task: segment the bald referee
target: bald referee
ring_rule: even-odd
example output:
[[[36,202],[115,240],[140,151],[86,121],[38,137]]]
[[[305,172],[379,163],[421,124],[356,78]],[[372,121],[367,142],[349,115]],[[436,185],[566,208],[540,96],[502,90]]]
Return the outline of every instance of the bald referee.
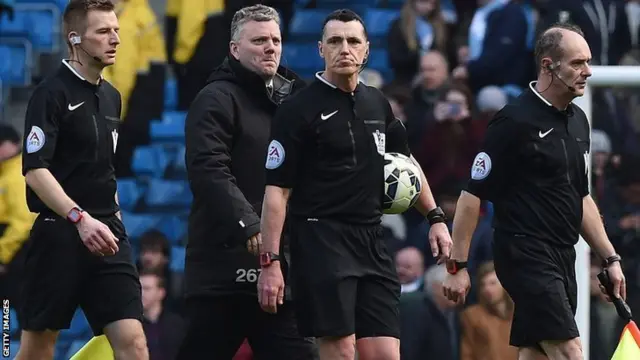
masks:
[[[576,253],[574,247],[581,233],[595,253],[601,257],[613,283],[615,296],[625,298],[626,286],[620,263],[621,259],[608,239],[597,207],[589,193],[588,168],[590,141],[589,123],[583,111],[572,103],[573,99],[584,94],[587,80],[591,75],[591,52],[580,28],[559,23],[544,31],[537,41],[535,52],[539,78],[512,104],[505,106],[490,122],[481,152],[476,156],[467,190],[460,197],[453,226],[453,249],[447,265],[450,274],[445,282],[444,292],[451,301],[463,302],[470,285],[466,264],[471,237],[477,223],[481,199],[492,201],[495,209],[494,258],[496,272],[500,281],[514,301],[515,306],[510,343],[519,349],[519,360],[546,358],[553,360],[583,360],[578,328],[574,319],[577,307],[577,287],[575,269]]]

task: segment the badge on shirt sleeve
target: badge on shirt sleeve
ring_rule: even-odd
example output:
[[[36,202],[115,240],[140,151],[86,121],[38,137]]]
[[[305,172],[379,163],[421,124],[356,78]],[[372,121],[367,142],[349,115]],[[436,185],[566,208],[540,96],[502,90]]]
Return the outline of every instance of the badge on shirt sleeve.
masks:
[[[26,150],[28,154],[33,153],[38,151],[44,146],[45,142],[45,136],[43,131],[40,127],[36,126],[32,126],[32,127],[26,139]]]
[[[284,161],[285,157],[285,152],[284,148],[281,143],[276,140],[272,140],[270,144],[269,144],[266,163],[266,168],[270,170],[275,169],[282,165]]]
[[[486,178],[490,173],[492,164],[490,156],[484,152],[480,152],[475,157],[471,171],[471,178],[474,180],[482,180]]]
[[[384,133],[380,133],[380,131],[376,129],[376,132],[372,133],[374,141],[377,151],[380,155],[384,155],[385,153],[386,134]]]

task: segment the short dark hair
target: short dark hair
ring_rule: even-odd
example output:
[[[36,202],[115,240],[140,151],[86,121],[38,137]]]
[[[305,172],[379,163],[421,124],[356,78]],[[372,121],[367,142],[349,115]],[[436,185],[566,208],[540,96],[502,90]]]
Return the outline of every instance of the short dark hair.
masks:
[[[562,30],[566,30],[574,32],[584,37],[583,31],[576,25],[569,23],[555,23],[543,31],[539,36],[536,42],[534,52],[537,71],[541,70],[541,62],[543,58],[549,56],[555,61],[557,61],[563,57],[563,50],[561,46],[561,41],[563,37]]]
[[[362,24],[364,31],[365,39],[368,39],[368,34],[362,18],[355,12],[349,9],[338,9],[329,14],[325,19],[323,23],[322,32],[324,36],[324,31],[326,26],[328,22],[334,20],[342,22],[347,22],[356,21]]]
[[[85,31],[87,24],[86,22],[88,13],[93,10],[102,11],[114,11],[115,6],[111,0],[70,0],[67,5],[63,13],[63,28],[65,38],[72,30],[81,34]],[[68,39],[67,42],[70,47]]]
[[[4,143],[4,142],[8,141],[14,144],[19,145],[21,142],[20,136],[14,127],[10,125],[6,124],[0,124],[0,144]]]
[[[165,289],[166,287],[166,280],[163,274],[159,272],[154,270],[146,269],[143,268],[138,270],[139,272],[139,278],[143,277],[144,276],[151,276],[156,277],[157,281],[157,287]]]

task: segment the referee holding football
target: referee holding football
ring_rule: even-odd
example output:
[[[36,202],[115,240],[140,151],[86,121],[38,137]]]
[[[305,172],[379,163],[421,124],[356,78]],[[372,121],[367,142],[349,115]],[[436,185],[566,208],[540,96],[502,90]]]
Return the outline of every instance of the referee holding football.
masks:
[[[115,63],[119,25],[111,0],[70,0],[64,12],[64,29],[71,59],[64,60],[57,72],[37,86],[28,105],[25,122],[23,169],[27,185],[27,202],[31,211],[39,214],[32,228],[26,257],[22,306],[19,312],[23,331],[17,359],[52,359],[59,329],[67,329],[78,306],[82,308],[95,335],[106,334],[116,359],[148,359],[148,352],[141,322],[142,310],[140,281],[132,260],[132,250],[119,215],[113,161],[117,143],[122,99],[116,89],[100,77],[102,69]]]
[[[274,314],[283,303],[284,281],[281,269],[277,266],[279,243],[286,214],[291,238],[291,288],[301,335],[318,338],[320,356],[323,360],[354,359],[356,343],[360,359],[399,360],[399,305],[400,286],[391,257],[383,243],[381,221],[384,186],[383,160],[385,151],[410,155],[404,126],[393,116],[390,105],[378,90],[358,82],[358,74],[369,54],[369,45],[362,19],[351,10],[336,10],[325,19],[319,51],[325,62],[325,72],[317,74],[314,82],[280,106],[272,125],[271,140],[267,156],[267,184],[263,204],[261,227],[262,240],[261,259],[262,271],[258,281],[258,294],[261,307]],[[423,188],[417,206],[432,224],[429,239],[434,256],[447,257],[451,241],[442,211],[437,207],[426,181],[421,173]]]
[[[474,161],[468,188],[460,197],[453,226],[454,247],[451,258],[447,263],[450,274],[445,282],[444,291],[450,300],[463,303],[471,281],[465,267],[471,238],[477,223],[481,199],[492,201],[495,208],[494,259],[497,276],[515,303],[510,343],[520,349],[519,360],[536,359],[543,353],[551,360],[583,360],[578,328],[574,319],[577,306],[577,289],[575,269],[576,252],[574,247],[581,234],[595,252],[601,257],[613,283],[615,296],[626,298],[625,282],[620,263],[621,259],[608,239],[597,207],[589,193],[588,176],[590,137],[588,120],[582,110],[570,101],[583,94],[591,70],[589,64],[591,53],[580,29],[571,25],[559,24],[551,27],[540,35],[535,48],[538,77],[514,103],[504,107],[489,124],[483,148]]]

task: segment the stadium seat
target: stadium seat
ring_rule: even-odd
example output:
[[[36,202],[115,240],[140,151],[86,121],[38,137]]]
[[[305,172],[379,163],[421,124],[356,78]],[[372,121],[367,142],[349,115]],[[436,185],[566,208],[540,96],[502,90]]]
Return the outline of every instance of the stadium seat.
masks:
[[[4,13],[0,19],[0,35],[4,36],[19,37],[28,37],[29,33],[29,20],[26,12],[20,11],[14,11],[13,19],[9,18],[8,14]]]
[[[172,111],[176,109],[177,103],[177,95],[178,97],[177,88],[177,82],[175,78],[168,77],[165,82],[165,92],[164,101],[165,99],[164,109],[168,111]]]
[[[393,21],[400,15],[399,11],[391,9],[379,9],[371,8],[366,11],[364,18],[365,25],[370,38],[377,41],[382,39],[386,44],[386,37]]]
[[[150,179],[149,186],[145,198],[145,204],[149,209],[162,210],[174,210],[185,209],[189,207],[192,201],[192,195],[187,182],[183,181],[156,179]]]
[[[406,1],[407,0],[379,0],[379,5],[386,5],[386,7],[395,9],[399,9],[403,6]]]
[[[10,360],[15,359],[16,356],[20,347],[20,342],[18,341],[11,341],[9,345],[9,352],[8,357],[5,358]]]
[[[365,11],[369,8],[376,7],[378,0],[316,0],[316,8],[324,8],[334,10],[343,8],[347,8],[357,13],[362,16]]]
[[[123,210],[122,214],[123,222],[128,235],[130,239],[134,241],[140,238],[143,234],[149,230],[156,229],[160,222],[162,217],[146,214],[140,214],[125,212]]]
[[[55,6],[51,4],[39,3],[25,3],[16,5],[13,20],[10,20],[6,14],[0,20],[0,34],[5,36],[22,37],[29,39],[34,51],[49,53],[59,51],[59,41],[61,16],[60,10]]]
[[[150,131],[150,135],[153,142],[177,142],[184,143],[186,114],[187,113],[170,111],[164,113],[161,121],[156,120],[151,122]]]
[[[323,59],[319,56],[318,47],[316,42],[310,42],[308,43],[295,43],[285,44],[283,47],[283,51],[282,64],[295,72],[300,76],[304,78],[309,78],[309,74],[313,75],[316,71],[321,71],[324,67]]]
[[[58,337],[61,341],[71,341],[81,339],[87,339],[92,337],[92,331],[88,322],[82,310],[81,309],[77,309],[71,322],[69,329],[65,329],[61,331]]]
[[[324,18],[332,11],[328,9],[302,9],[295,12],[291,20],[289,30],[291,39],[297,41],[318,41],[321,35]]]
[[[120,207],[124,210],[131,211],[135,208],[138,202],[141,197],[141,189],[134,178],[123,178],[117,180],[118,188],[118,198]]]
[[[15,335],[19,333],[20,331],[20,325],[18,319],[17,312],[14,308],[10,308],[10,325],[10,334]]]
[[[32,47],[30,41],[26,39],[0,37],[0,62],[0,76],[4,81],[4,86],[28,86],[31,82],[31,68],[33,63],[32,52]]]
[[[48,4],[53,5],[62,13],[64,10],[69,1],[70,0],[16,0],[16,4]]]
[[[171,249],[171,257],[169,266],[170,266],[171,271],[176,272],[180,272],[184,271],[185,258],[186,254],[186,249],[181,246],[173,246]]]
[[[179,245],[181,241],[187,232],[187,224],[184,220],[177,216],[167,216],[162,219],[159,224],[159,229],[168,239],[172,245]]]
[[[150,146],[139,146],[134,151],[132,162],[132,169],[135,174],[139,176],[147,176],[159,178],[163,176],[167,168],[170,159],[168,159],[165,150],[160,146],[148,145]]]
[[[370,51],[369,61],[368,62],[367,67],[379,71],[383,76],[385,83],[389,81],[392,74],[388,61],[388,55],[386,50],[382,49],[376,49]]]

